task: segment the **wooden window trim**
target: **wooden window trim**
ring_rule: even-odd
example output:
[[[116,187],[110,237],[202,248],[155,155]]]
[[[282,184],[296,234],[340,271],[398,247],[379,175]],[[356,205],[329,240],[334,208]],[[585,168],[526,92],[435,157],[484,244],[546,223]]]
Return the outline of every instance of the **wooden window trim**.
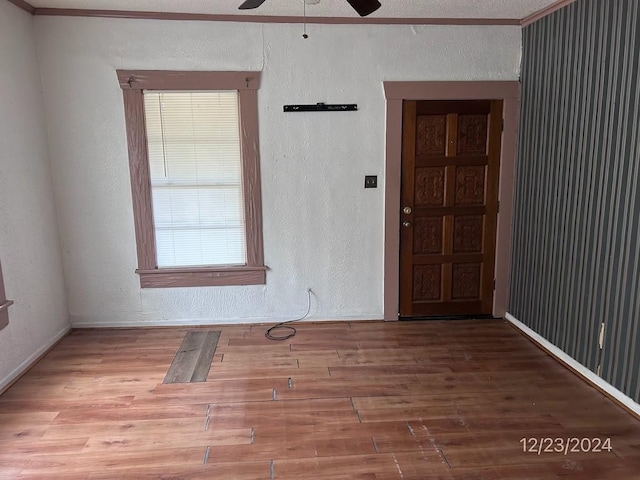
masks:
[[[7,326],[9,322],[8,309],[14,302],[6,299],[6,295],[4,285],[1,264],[0,265],[0,330]]]
[[[141,288],[212,286],[266,284],[263,249],[261,191],[260,180],[257,94],[260,81],[260,72],[205,72],[118,70],[117,77],[123,92],[129,159],[138,264],[136,271],[139,275]],[[241,152],[245,214],[247,264],[240,266],[215,266],[168,268],[158,268],[155,243],[150,176],[147,148],[143,93],[144,89],[155,90],[238,90],[241,143]]]

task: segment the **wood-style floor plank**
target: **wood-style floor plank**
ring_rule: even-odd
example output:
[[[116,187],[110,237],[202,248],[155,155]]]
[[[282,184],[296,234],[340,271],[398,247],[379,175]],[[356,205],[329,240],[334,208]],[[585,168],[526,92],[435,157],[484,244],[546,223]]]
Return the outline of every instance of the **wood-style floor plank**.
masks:
[[[206,381],[220,334],[220,331],[192,331],[187,333],[175,356],[163,381],[164,384],[177,383],[202,382]]]
[[[166,479],[185,480],[206,480],[219,479],[242,480],[268,480],[270,476],[270,461],[261,462],[231,463],[215,464],[211,463],[199,465],[170,466],[154,467],[130,467],[119,469],[115,472],[111,471],[103,472],[92,472],[86,480],[104,480],[125,479],[148,480]]]
[[[299,479],[428,480],[637,479],[640,468],[640,421],[568,371],[502,320],[440,322],[344,322],[300,323],[296,337],[280,343],[264,338],[265,325],[207,326],[221,332],[205,383],[162,384],[177,350],[189,328],[75,330],[0,397],[0,478],[125,479]],[[522,439],[610,439],[611,448],[604,451],[530,452],[523,449]]]

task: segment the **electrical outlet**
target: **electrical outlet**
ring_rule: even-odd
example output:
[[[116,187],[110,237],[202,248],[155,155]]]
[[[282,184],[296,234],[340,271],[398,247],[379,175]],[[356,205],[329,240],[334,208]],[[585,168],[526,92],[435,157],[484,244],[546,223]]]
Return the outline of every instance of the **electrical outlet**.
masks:
[[[605,333],[605,324],[606,323],[602,322],[600,328],[598,338],[598,343],[599,347],[601,350],[603,349]]]
[[[377,176],[373,175],[366,175],[365,177],[364,188],[377,188]]]

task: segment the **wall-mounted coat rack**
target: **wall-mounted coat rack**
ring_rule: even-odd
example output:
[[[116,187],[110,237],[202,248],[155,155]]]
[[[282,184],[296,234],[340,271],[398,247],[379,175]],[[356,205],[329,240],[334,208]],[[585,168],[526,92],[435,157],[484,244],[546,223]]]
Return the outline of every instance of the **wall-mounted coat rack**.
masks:
[[[284,112],[324,112],[331,111],[329,112],[338,111],[357,111],[357,104],[332,104],[318,103],[314,105],[284,105]]]

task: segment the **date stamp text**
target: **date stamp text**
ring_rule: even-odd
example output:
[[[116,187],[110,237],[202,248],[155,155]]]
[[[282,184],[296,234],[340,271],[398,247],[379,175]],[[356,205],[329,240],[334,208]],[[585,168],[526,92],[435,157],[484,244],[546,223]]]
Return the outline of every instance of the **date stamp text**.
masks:
[[[588,437],[555,437],[539,437],[541,438],[530,437],[520,439],[524,453],[533,453],[539,455],[550,453],[559,453],[565,455],[572,453],[585,453],[590,452],[594,453],[611,452],[612,448],[610,438]]]

